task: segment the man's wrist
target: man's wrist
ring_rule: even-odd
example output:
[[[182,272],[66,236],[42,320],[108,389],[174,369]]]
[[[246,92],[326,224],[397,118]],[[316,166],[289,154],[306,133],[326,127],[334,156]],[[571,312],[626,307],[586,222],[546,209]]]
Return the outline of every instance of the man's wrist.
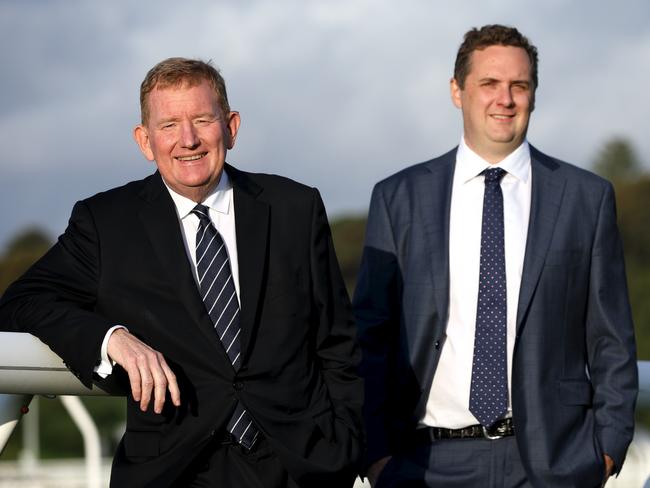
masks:
[[[128,329],[122,325],[117,325],[110,328],[105,335],[101,346],[99,362],[93,371],[103,379],[112,374],[115,363],[108,355],[108,342],[113,332],[119,329],[125,329],[128,333]]]

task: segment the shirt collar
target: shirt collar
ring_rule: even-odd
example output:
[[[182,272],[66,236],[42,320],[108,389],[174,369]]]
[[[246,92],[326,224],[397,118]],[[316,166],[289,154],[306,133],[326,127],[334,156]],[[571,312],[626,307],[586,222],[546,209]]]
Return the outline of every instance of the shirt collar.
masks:
[[[494,168],[498,167],[503,169],[509,174],[526,183],[530,176],[531,167],[530,146],[526,140],[516,149],[500,162],[496,164],[491,164],[482,158],[466,145],[464,137],[462,137],[458,149],[456,159],[456,172],[463,184],[476,177],[487,168]]]
[[[218,184],[201,203],[206,206],[215,211],[225,214],[229,214],[232,198],[232,184],[224,168]],[[182,220],[189,215],[196,205],[196,202],[174,191],[163,179],[177,210],[180,219]]]

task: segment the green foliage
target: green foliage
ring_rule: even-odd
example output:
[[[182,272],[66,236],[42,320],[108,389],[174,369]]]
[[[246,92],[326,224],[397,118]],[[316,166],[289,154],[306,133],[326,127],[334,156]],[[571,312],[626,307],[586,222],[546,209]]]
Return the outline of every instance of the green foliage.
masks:
[[[38,404],[40,457],[44,459],[75,458],[83,457],[84,453],[82,436],[60,401],[56,398],[37,397]],[[111,457],[122,434],[125,419],[125,398],[113,397],[89,397],[80,397],[97,426],[102,444],[102,455]],[[16,431],[8,443],[2,456],[3,460],[16,459],[21,451],[24,422],[19,422]],[[32,410],[25,415],[36,415],[32,403]]]
[[[614,138],[605,143],[594,161],[593,168],[596,173],[615,183],[632,181],[640,175],[641,171],[641,164],[632,145],[625,138]]]
[[[366,220],[365,216],[352,216],[333,220],[331,223],[332,236],[334,244],[344,280],[349,293],[351,296],[355,286],[360,264],[366,225]]]
[[[642,165],[631,143],[623,138],[615,138],[606,143],[595,159],[593,167],[595,171],[613,182],[616,192],[618,219],[625,255],[630,298],[635,326],[639,359],[650,359],[650,301],[648,297],[650,290],[650,228],[648,214],[650,206],[650,175],[642,173]]]
[[[0,256],[0,295],[4,292],[8,286],[20,276],[39,258],[43,255],[52,243],[45,233],[35,227],[24,231],[19,234],[8,244],[4,255]]]
[[[629,290],[635,326],[639,359],[650,359],[650,300],[648,300],[650,292],[650,230],[648,212],[650,205],[650,176],[646,175],[632,182],[618,183],[616,187],[619,223],[626,259]]]

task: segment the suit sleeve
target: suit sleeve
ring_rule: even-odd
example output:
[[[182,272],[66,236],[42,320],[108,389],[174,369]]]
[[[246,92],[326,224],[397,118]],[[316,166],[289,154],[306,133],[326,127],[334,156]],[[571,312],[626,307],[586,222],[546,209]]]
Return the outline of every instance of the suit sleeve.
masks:
[[[593,401],[596,423],[596,436],[602,451],[613,459],[618,471],[622,466],[627,448],[632,439],[634,428],[634,411],[638,386],[638,377],[633,327],[629,303],[622,246],[617,227],[614,194],[612,187],[608,185],[602,199],[592,252],[589,293],[587,307],[587,342],[591,380],[594,387]]]
[[[344,422],[357,438],[362,438],[361,408],[363,401],[363,386],[357,372],[360,354],[356,338],[356,330],[348,296],[340,271],[333,244],[325,210],[319,193],[314,189],[311,229],[311,257],[312,283],[317,326],[316,348],[322,372],[335,412],[336,418]]]
[[[379,186],[374,188],[371,200],[363,254],[358,282],[354,299],[354,310],[357,323],[362,356],[360,371],[365,383],[365,400],[363,412],[368,446],[365,461],[365,468],[383,457],[391,454],[390,428],[392,413],[391,385],[394,381],[392,365],[395,359],[398,340],[400,310],[399,307],[400,281],[396,246],[386,202]]]
[[[84,202],[78,202],[74,207],[67,229],[54,246],[5,292],[0,301],[0,323],[5,330],[29,333],[37,337],[63,359],[70,370],[89,388],[92,384],[93,368],[98,363],[102,341],[107,331],[113,326],[108,319],[93,312],[100,278],[99,242],[91,213]]]

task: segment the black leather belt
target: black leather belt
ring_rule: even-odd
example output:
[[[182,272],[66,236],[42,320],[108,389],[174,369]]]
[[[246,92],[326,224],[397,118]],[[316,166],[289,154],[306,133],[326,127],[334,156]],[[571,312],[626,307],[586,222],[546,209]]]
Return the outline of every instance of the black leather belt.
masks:
[[[512,418],[500,420],[488,428],[479,424],[457,429],[451,429],[435,427],[418,428],[413,435],[413,441],[417,444],[426,444],[435,440],[446,439],[453,439],[476,438],[497,439],[514,435],[514,427]]]

